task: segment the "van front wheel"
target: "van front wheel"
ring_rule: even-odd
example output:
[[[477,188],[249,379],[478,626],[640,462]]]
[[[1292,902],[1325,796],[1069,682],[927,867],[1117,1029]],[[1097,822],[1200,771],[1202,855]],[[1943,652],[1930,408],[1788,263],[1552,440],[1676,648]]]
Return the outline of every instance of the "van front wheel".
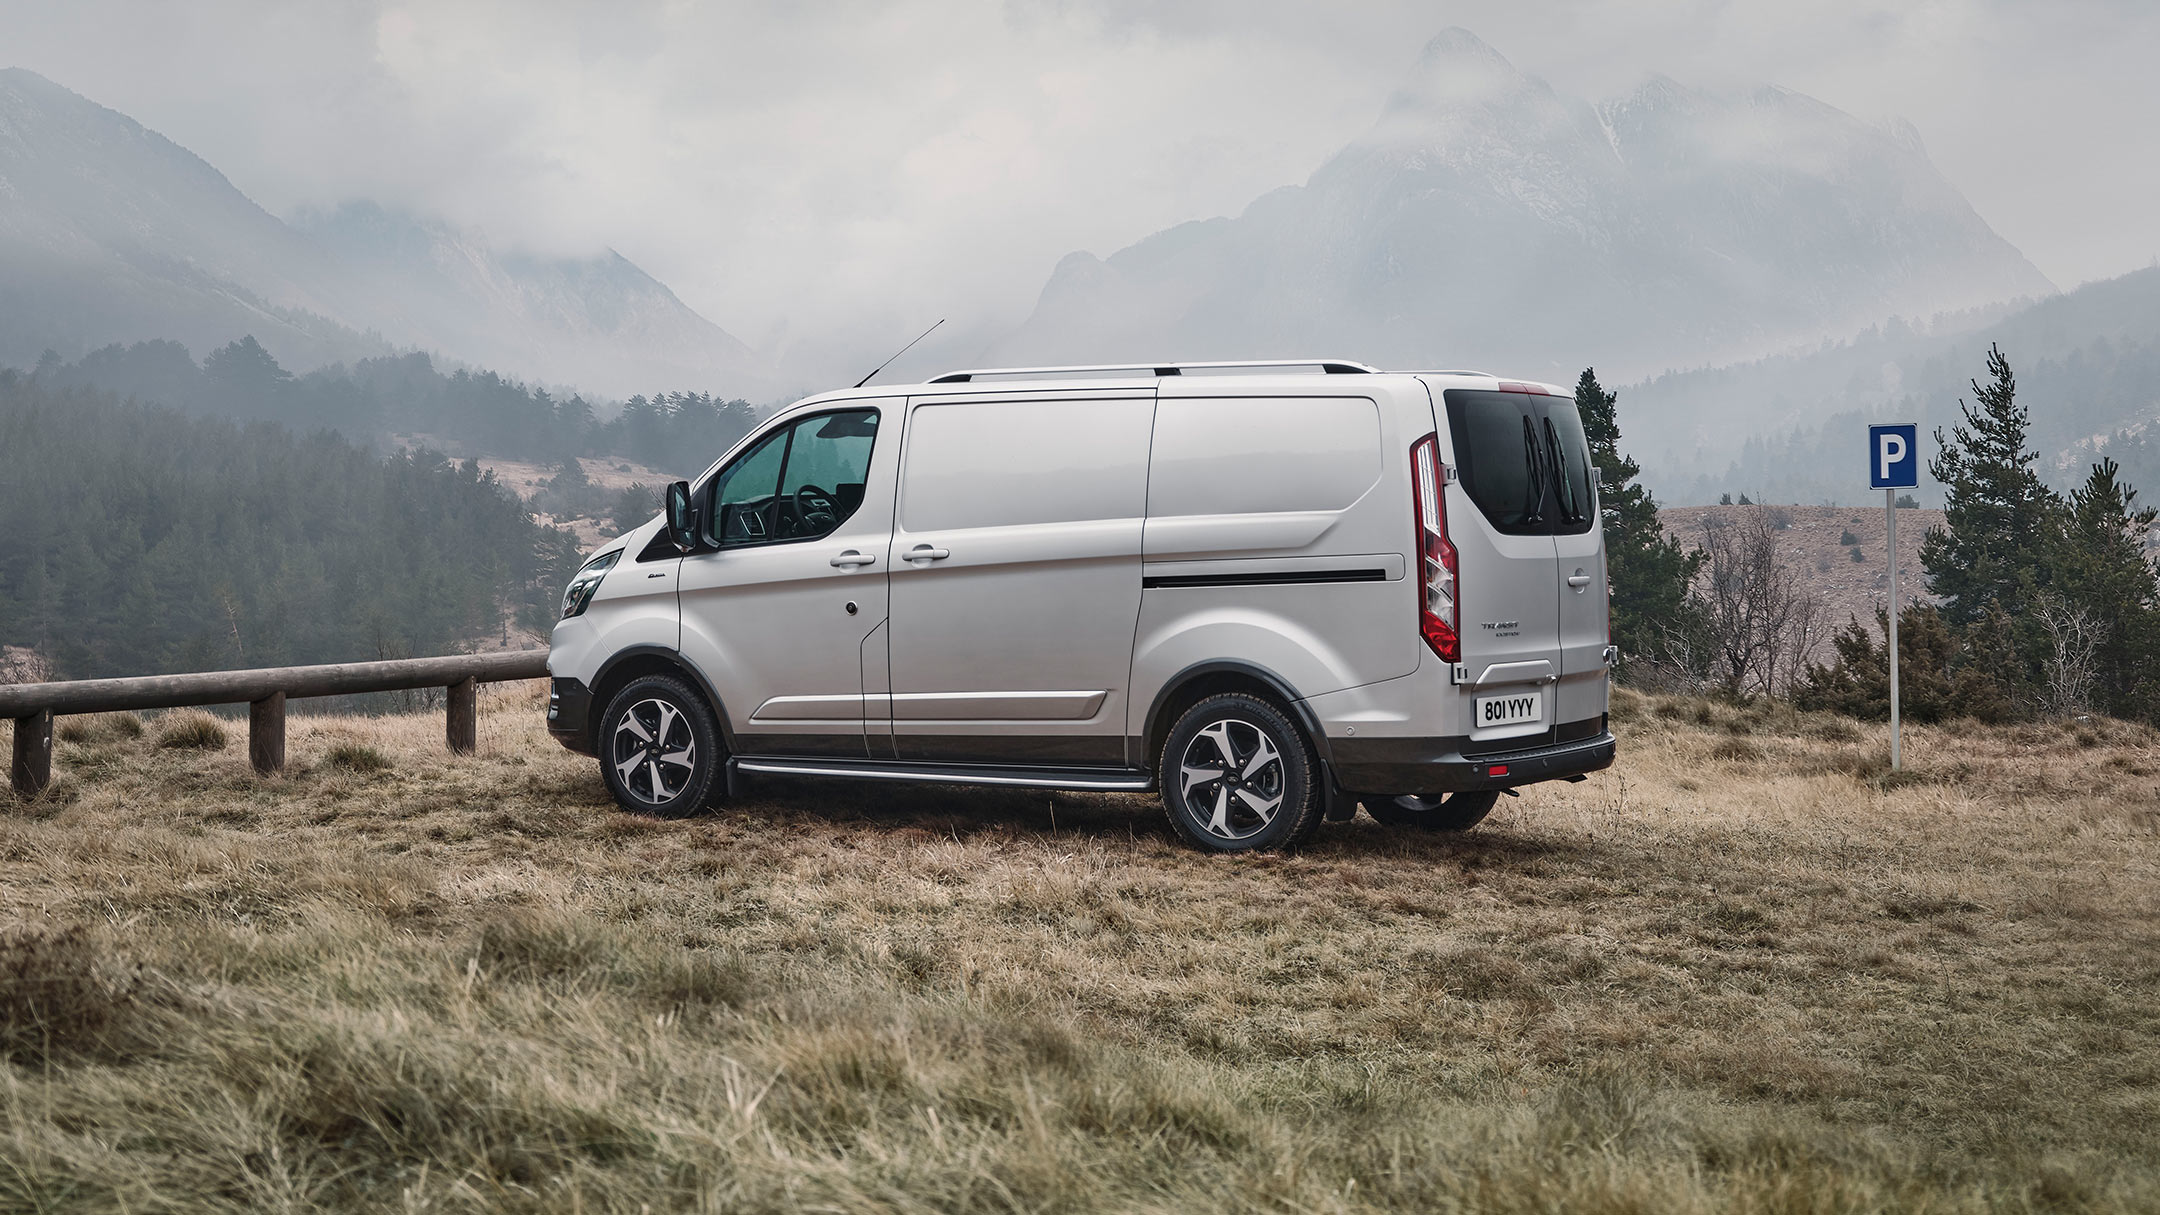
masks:
[[[612,698],[602,718],[598,749],[604,782],[619,804],[631,812],[667,818],[682,818],[704,809],[712,799],[724,759],[717,722],[704,699],[682,679],[664,675],[649,675],[631,681]]]
[[[1465,831],[1479,824],[1494,807],[1499,796],[1499,791],[1489,790],[1474,792],[1458,792],[1439,799],[1409,795],[1363,797],[1360,802],[1368,814],[1380,823],[1394,827],[1407,827],[1438,831]]]
[[[1209,851],[1240,852],[1286,848],[1302,842],[1317,828],[1322,812],[1311,751],[1301,732],[1279,708],[1252,695],[1226,692],[1206,698],[1183,713],[1170,731],[1158,765],[1163,799],[1171,826],[1187,841]]]

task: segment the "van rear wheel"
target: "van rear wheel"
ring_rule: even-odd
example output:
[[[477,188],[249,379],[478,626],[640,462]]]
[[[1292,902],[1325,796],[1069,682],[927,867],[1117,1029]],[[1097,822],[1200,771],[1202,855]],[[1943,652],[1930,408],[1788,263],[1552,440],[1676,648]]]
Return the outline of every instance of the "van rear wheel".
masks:
[[[1424,797],[1413,795],[1361,797],[1361,804],[1369,815],[1379,822],[1392,827],[1409,827],[1425,830],[1459,832],[1479,825],[1494,807],[1500,794],[1496,790],[1460,792],[1439,797]]]
[[[1158,768],[1167,817],[1181,838],[1203,849],[1220,852],[1249,852],[1292,847],[1310,837],[1323,814],[1311,750],[1302,733],[1278,707],[1245,693],[1225,693],[1207,697],[1184,712],[1169,732]]]
[[[666,818],[682,818],[699,812],[712,801],[724,760],[716,718],[702,696],[681,679],[665,675],[648,675],[631,681],[612,697],[602,718],[598,750],[603,778],[611,794],[626,811]]]

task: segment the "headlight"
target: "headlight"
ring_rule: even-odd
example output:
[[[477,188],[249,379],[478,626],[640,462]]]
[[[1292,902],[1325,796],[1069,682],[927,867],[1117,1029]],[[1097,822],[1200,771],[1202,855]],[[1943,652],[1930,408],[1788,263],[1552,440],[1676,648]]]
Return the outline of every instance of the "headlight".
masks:
[[[569,585],[564,595],[561,618],[566,619],[582,614],[586,609],[607,571],[617,563],[623,550],[617,549],[594,559],[581,568]]]

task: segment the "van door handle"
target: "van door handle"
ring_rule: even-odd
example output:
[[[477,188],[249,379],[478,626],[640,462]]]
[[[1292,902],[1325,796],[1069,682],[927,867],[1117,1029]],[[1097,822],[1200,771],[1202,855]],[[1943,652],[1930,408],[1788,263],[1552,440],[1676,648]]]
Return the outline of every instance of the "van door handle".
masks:
[[[1592,581],[1592,577],[1582,570],[1578,569],[1576,573],[1565,580],[1570,587],[1580,590],[1585,587]]]
[[[865,554],[855,549],[850,549],[832,558],[830,564],[841,569],[874,564],[876,560],[875,555]]]
[[[918,544],[905,554],[905,559],[911,562],[933,561],[946,559],[949,555],[949,551],[941,547],[934,547],[927,544]]]

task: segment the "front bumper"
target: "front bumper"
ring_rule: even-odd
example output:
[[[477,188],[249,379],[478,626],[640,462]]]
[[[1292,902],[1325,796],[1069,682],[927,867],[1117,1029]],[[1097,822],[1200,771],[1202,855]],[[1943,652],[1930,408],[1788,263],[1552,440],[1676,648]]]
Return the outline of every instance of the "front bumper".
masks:
[[[552,679],[547,714],[547,730],[559,742],[571,751],[590,755],[595,753],[590,726],[592,693],[580,680],[556,677]]]
[[[1463,753],[1470,740],[1459,738],[1411,739],[1362,739],[1343,737],[1329,739],[1334,776],[1343,789],[1359,794],[1420,795],[1503,789],[1585,774],[1610,767],[1616,756],[1616,739],[1602,728],[1595,736],[1516,751]]]

